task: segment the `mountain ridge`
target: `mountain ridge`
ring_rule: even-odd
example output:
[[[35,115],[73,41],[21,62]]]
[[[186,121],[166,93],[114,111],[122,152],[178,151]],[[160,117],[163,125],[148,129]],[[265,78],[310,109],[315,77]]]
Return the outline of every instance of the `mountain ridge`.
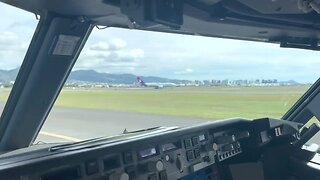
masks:
[[[101,73],[91,69],[89,70],[76,70],[71,72],[67,80],[67,82],[81,82],[98,83],[119,84],[132,84],[136,82],[137,75],[126,73],[121,74]],[[140,76],[145,82],[170,83],[189,83],[192,81],[165,78],[153,76]],[[0,82],[5,83],[9,83],[15,80],[19,70],[19,68],[14,68],[16,69],[6,70],[0,70]]]
[[[119,74],[105,73],[101,73],[91,69],[87,70],[76,70],[71,72],[67,80],[67,82],[80,82],[95,83],[118,84],[132,84],[137,82],[137,75],[127,73]],[[194,82],[190,80],[186,80],[172,79],[154,76],[139,76],[144,82],[149,83],[165,83],[186,84]],[[19,71],[19,67],[14,69],[8,70],[1,70],[0,68],[0,83],[5,84],[7,84],[15,80],[16,77]],[[298,85],[301,83],[294,81],[296,80],[290,80],[286,81],[280,81],[279,83],[284,85],[288,84],[293,85]]]

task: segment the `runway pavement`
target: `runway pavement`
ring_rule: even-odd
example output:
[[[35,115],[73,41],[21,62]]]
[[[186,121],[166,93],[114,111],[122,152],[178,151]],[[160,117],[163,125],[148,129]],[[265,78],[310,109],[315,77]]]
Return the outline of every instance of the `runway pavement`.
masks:
[[[64,141],[74,141],[103,136],[115,135],[121,133],[126,129],[130,131],[159,126],[185,126],[196,123],[209,121],[205,119],[200,119],[181,117],[157,115],[141,113],[108,111],[104,110],[86,109],[60,108],[57,107],[53,109],[43,127],[37,141],[51,142]]]
[[[159,126],[186,126],[192,124],[209,121],[206,119],[199,119],[183,117],[169,116],[158,115],[142,113],[128,112],[121,112],[102,110],[91,109],[69,108],[54,107],[50,113],[46,121],[43,126],[39,135],[35,142],[36,143],[40,141],[48,143],[55,142],[78,141],[96,137],[115,135],[122,133],[126,129],[130,131]],[[0,104],[0,114],[2,112],[4,105],[1,101]]]
[[[49,116],[41,131],[41,133],[38,137],[37,141],[52,142],[73,141],[77,141],[96,137],[114,135],[122,133],[125,128],[129,131],[158,126],[187,126],[193,124],[209,121],[208,119],[201,119],[182,117],[147,114],[143,113],[125,112],[120,112],[101,110],[89,109],[85,109],[63,108],[57,107],[52,110]],[[318,133],[307,143],[310,144],[315,143],[320,145],[320,133]]]
[[[122,133],[126,129],[130,131],[159,126],[179,126],[181,127],[204,122],[209,121],[208,119],[201,119],[182,117],[157,115],[144,113],[126,112],[121,112],[101,110],[91,109],[67,108],[55,107],[49,115],[47,120],[42,128],[40,133],[35,143],[40,141],[48,143],[53,142],[62,142],[79,141],[91,138],[97,137],[114,135]],[[320,144],[320,132],[308,143],[315,143]],[[0,112],[3,108],[3,104],[0,102]]]

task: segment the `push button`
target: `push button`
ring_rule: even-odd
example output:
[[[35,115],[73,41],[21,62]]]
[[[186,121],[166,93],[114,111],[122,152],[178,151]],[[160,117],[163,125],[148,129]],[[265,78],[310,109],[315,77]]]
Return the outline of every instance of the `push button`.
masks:
[[[187,150],[186,157],[187,155],[187,160],[190,161],[194,160],[194,154],[192,150],[188,151]]]
[[[195,148],[194,153],[195,158],[199,158],[200,156],[200,149],[196,149]]]
[[[195,137],[193,137],[192,140],[193,146],[197,146],[199,143],[199,137],[197,136]]]
[[[185,148],[188,149],[192,147],[192,143],[191,139],[186,139],[184,140]]]

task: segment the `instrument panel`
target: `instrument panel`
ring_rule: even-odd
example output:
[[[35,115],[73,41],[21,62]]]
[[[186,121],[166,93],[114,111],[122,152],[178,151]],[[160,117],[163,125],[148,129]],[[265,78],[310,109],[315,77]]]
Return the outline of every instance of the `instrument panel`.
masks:
[[[158,180],[181,179],[188,179],[188,175],[207,168],[210,169],[208,174],[206,174],[206,179],[219,180],[219,174],[216,166],[208,168],[218,162],[241,153],[241,143],[234,138],[227,141],[222,140],[226,137],[210,133],[209,131],[195,133],[189,134],[180,138],[173,138],[169,141],[161,143],[149,144],[135,150],[126,150],[122,152],[111,154],[86,161],[82,164],[69,169],[67,174],[73,174],[74,178],[71,180],[90,178],[88,179],[124,180],[135,179]],[[66,173],[66,168],[55,172],[47,173],[41,176],[41,180],[46,180],[61,179]],[[216,135],[216,139],[212,138]]]
[[[221,178],[220,165],[229,159],[233,159],[246,151],[248,142],[256,142],[256,132],[251,130],[251,124],[258,124],[251,121],[242,119],[234,119],[230,120],[209,122],[199,125],[193,127],[181,128],[159,133],[116,141],[96,144],[91,144],[74,148],[62,148],[51,152],[52,147],[29,151],[9,156],[4,154],[0,156],[0,177],[5,177],[8,179],[31,180],[83,180],[87,179],[92,180],[174,180],[178,179],[185,180],[197,179],[220,180]]]

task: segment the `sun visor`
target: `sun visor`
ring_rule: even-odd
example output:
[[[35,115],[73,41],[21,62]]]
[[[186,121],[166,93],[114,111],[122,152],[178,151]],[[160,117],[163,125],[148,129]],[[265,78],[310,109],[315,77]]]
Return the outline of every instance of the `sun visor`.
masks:
[[[181,0],[170,1],[156,0],[140,0],[136,1],[128,0],[121,0],[121,12],[125,14],[129,17],[130,21],[134,23],[146,25],[147,24],[152,25],[153,23],[158,24],[158,23],[172,27],[179,28],[183,23],[183,1]]]

